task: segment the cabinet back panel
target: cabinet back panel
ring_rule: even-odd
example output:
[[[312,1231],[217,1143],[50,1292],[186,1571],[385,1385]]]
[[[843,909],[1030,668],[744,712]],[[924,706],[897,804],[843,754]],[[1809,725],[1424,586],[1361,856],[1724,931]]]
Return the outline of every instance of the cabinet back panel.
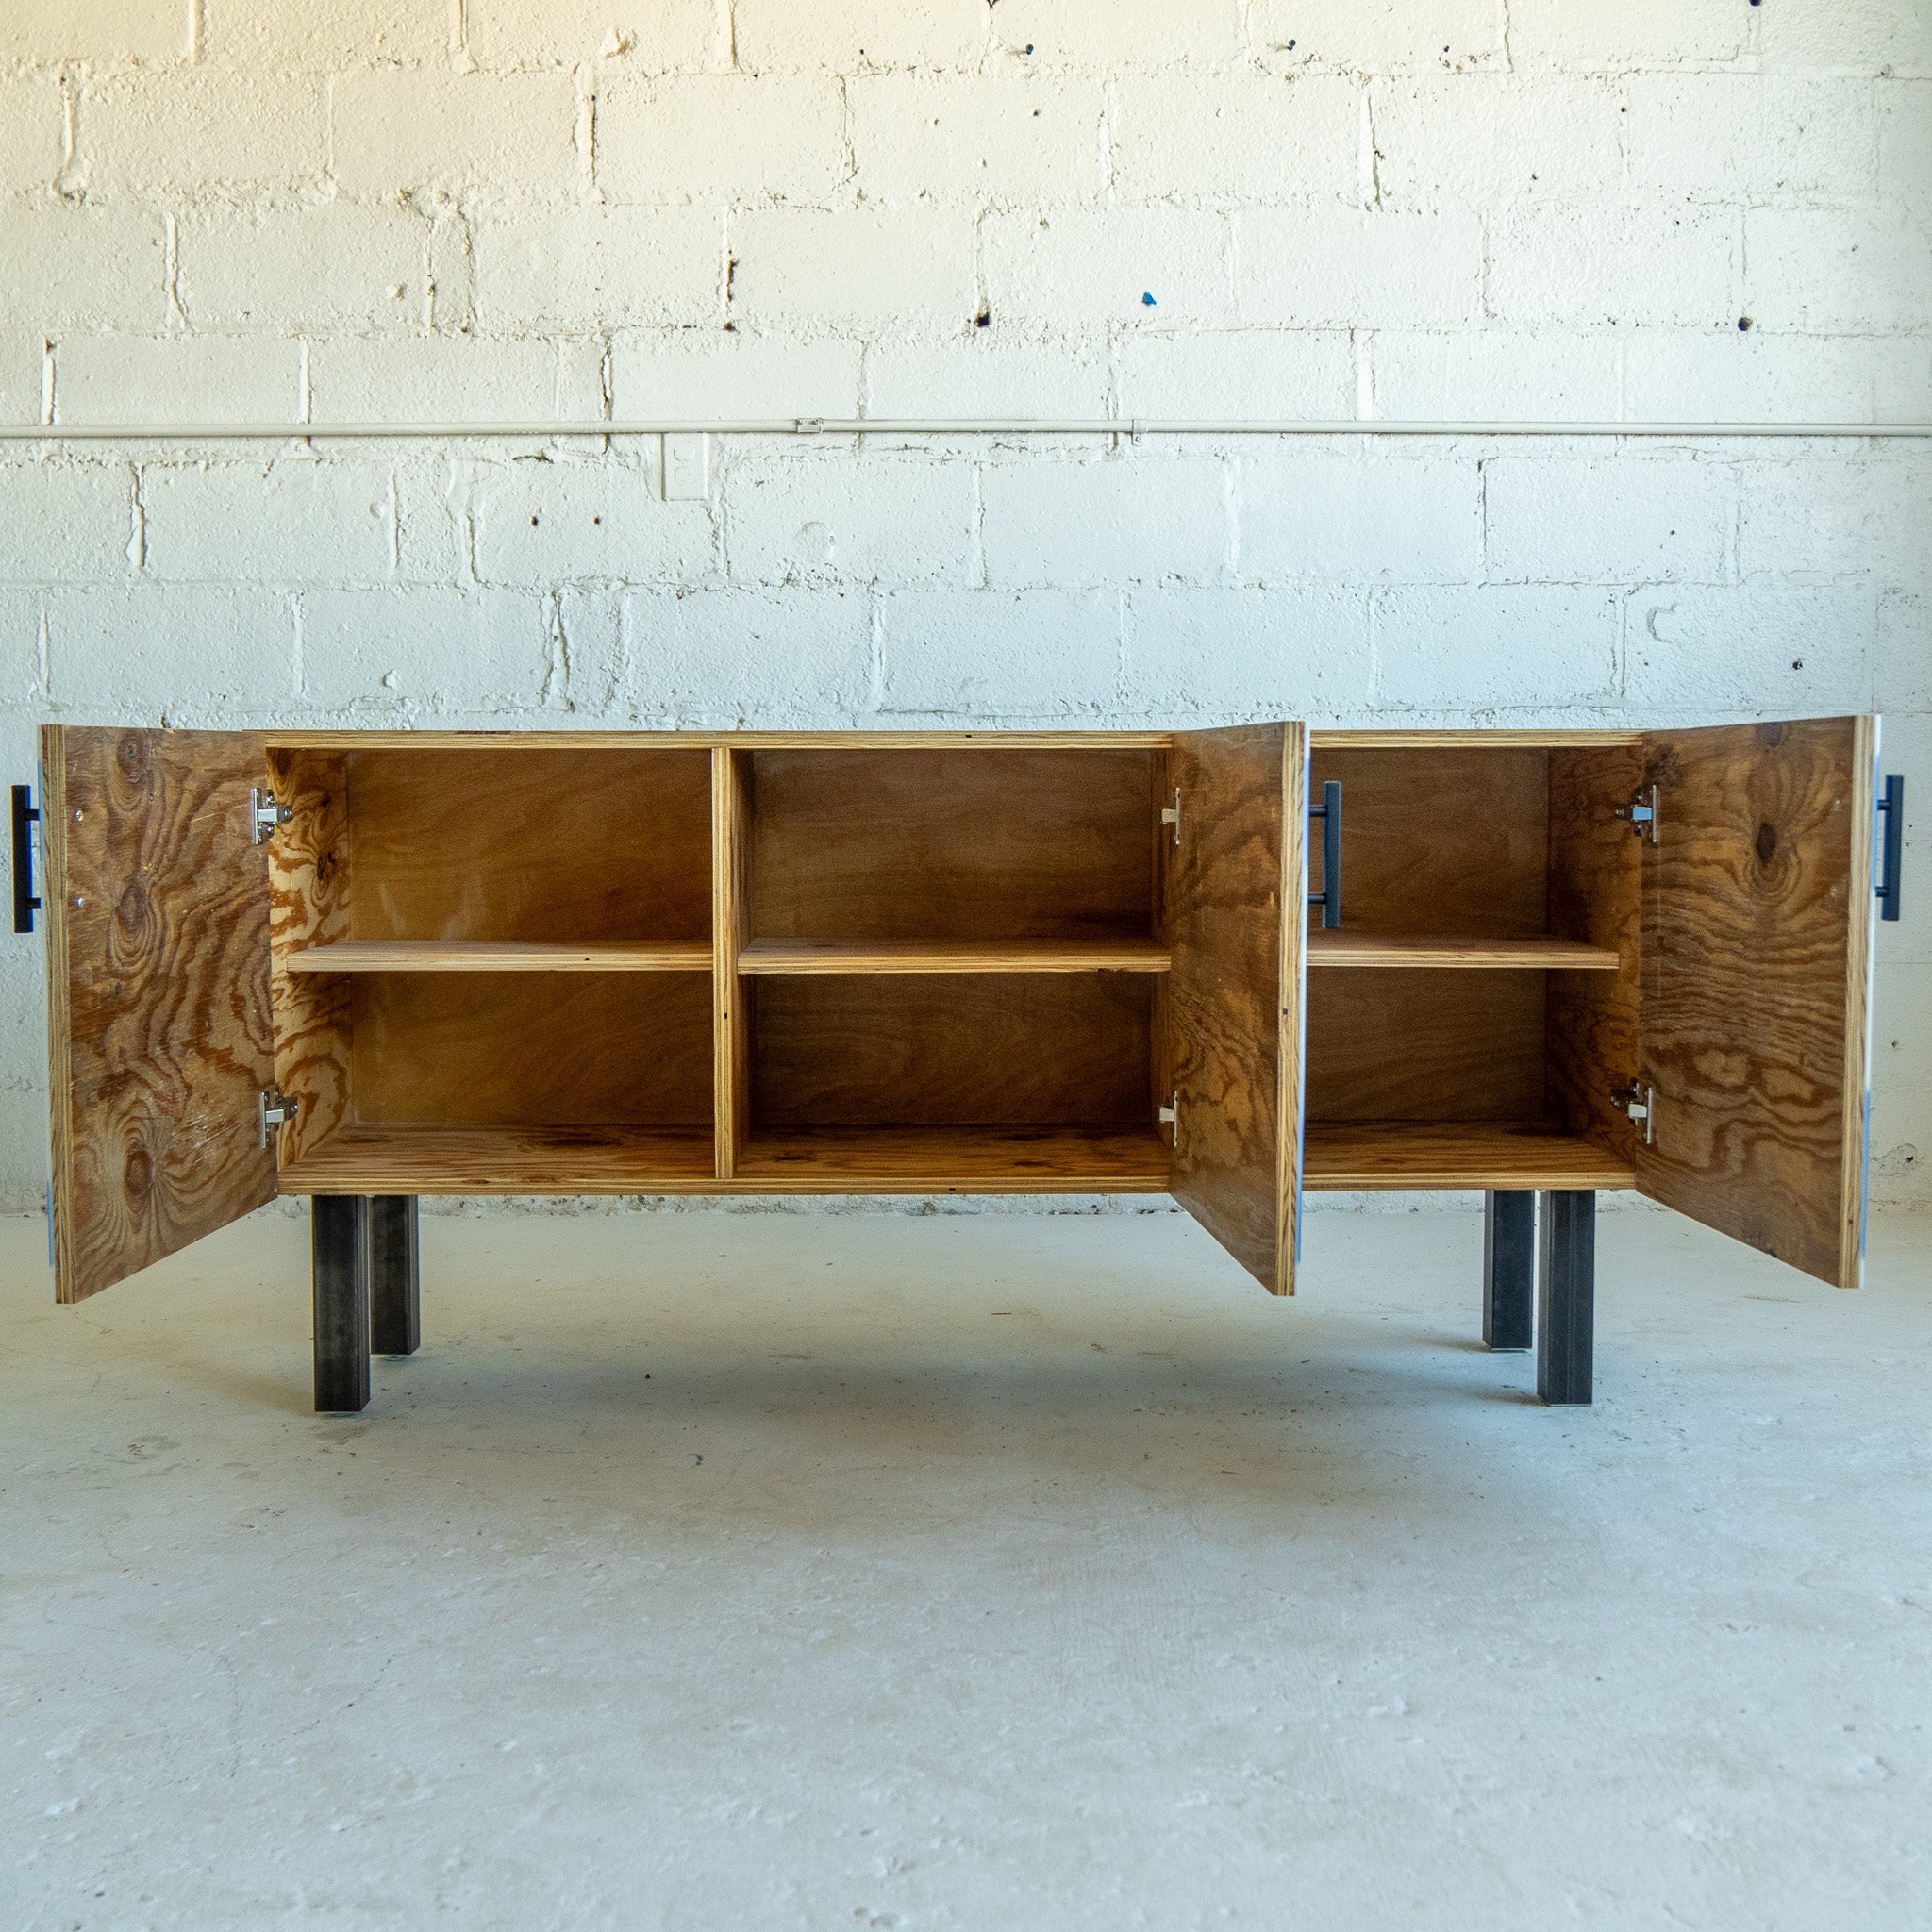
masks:
[[[349,755],[352,936],[358,940],[704,941],[710,937],[710,758],[705,750],[586,750],[554,749],[375,750]]]
[[[1545,933],[1550,751],[1535,747],[1483,749],[1431,747],[1324,751],[1318,746],[1310,760],[1310,794],[1318,802],[1324,780],[1342,783],[1342,928],[1392,936],[1462,934],[1506,938],[1538,937]],[[1319,885],[1319,847],[1310,867]]]
[[[1545,1082],[1545,974],[1536,971],[1338,970],[1308,974],[1307,1118],[1320,1122],[1419,1121],[1537,1121],[1542,1117]]]
[[[1145,975],[1100,974],[768,978],[755,981],[751,1072],[753,1127],[881,1124],[1151,1124],[1151,1013],[1154,989]]]
[[[353,981],[352,1088],[358,1122],[482,1124],[703,1124],[710,1122],[712,1088],[711,992],[708,974],[373,974],[343,975]]]
[[[968,749],[952,751],[753,752],[750,924],[753,939],[991,941],[1148,936],[1154,929],[1153,876],[1156,754],[1145,750],[1025,751]]]

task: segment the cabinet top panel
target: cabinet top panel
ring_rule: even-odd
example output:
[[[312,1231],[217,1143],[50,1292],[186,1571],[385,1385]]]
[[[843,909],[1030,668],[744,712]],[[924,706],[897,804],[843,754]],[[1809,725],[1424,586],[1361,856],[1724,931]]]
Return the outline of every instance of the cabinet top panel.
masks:
[[[1463,747],[1491,749],[1513,747],[1539,748],[1616,746],[1642,743],[1645,734],[1640,730],[1535,728],[1477,728],[1470,729],[1314,729],[1309,734],[1312,750],[1336,750]]]
[[[386,749],[706,749],[709,748],[834,750],[871,749],[955,749],[975,746],[997,749],[1113,750],[1167,748],[1173,741],[1172,732],[971,730],[943,731],[679,732],[642,728],[621,731],[490,731],[276,730],[263,734],[271,746],[293,749],[349,750]]]

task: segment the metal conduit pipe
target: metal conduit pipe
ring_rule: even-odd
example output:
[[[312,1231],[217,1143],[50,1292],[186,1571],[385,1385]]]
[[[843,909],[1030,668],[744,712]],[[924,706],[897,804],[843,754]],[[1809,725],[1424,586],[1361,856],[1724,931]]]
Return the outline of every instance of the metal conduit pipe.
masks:
[[[744,436],[1123,437],[1135,441],[1146,437],[1374,437],[1743,439],[1921,439],[1932,436],[1932,423],[1591,423],[1355,420],[983,419],[800,418],[755,420],[626,419],[582,423],[215,424],[158,423],[0,425],[0,442],[107,442],[110,441],[594,439],[669,435]]]

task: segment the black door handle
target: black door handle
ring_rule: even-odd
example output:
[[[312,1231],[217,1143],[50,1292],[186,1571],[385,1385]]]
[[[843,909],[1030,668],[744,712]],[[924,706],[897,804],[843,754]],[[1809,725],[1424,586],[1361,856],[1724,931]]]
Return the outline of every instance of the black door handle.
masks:
[[[33,892],[33,839],[30,827],[41,819],[41,810],[31,804],[31,787],[15,783],[11,788],[13,929],[17,934],[34,931],[34,914],[42,907],[42,899]]]
[[[1309,816],[1323,820],[1323,891],[1309,895],[1309,904],[1322,906],[1322,928],[1338,929],[1341,924],[1341,784],[1331,779],[1323,784],[1323,804],[1310,808]]]
[[[1904,807],[1903,802],[1904,777],[1895,774],[1883,781],[1883,792],[1875,808],[1884,817],[1880,883],[1874,889],[1881,905],[1881,919],[1890,923],[1900,919],[1900,886],[1903,856]]]

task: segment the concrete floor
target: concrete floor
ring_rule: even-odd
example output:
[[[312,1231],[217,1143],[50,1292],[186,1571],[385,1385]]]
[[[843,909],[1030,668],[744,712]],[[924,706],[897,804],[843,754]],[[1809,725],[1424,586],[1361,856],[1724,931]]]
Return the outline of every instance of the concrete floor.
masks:
[[[1841,1295],[1669,1216],[1603,1218],[1596,1407],[1552,1412],[1529,1400],[1534,1363],[1476,1345],[1479,1222],[1464,1214],[1313,1217],[1298,1302],[1272,1304],[1186,1219],[702,1214],[425,1221],[425,1352],[378,1366],[373,1408],[349,1421],[308,1413],[306,1221],[270,1212],[75,1310],[49,1307],[39,1221],[0,1223],[0,1926],[738,1928],[1524,1927],[1923,1928],[1932,1911],[1932,1226],[1881,1223],[1868,1290]]]

